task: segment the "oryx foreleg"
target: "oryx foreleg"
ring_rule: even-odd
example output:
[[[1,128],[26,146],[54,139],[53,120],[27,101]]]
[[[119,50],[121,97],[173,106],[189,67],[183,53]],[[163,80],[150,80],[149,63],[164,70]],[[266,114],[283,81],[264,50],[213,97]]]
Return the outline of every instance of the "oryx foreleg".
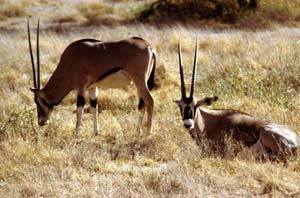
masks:
[[[260,139],[252,146],[250,147],[252,148],[250,148],[252,152],[256,159],[260,159],[262,156],[265,150],[263,145],[262,144]]]
[[[76,111],[77,117],[76,125],[75,134],[77,136],[79,136],[80,132],[81,121],[82,119],[83,109],[85,102],[84,93],[83,91],[81,92],[78,91],[77,100],[77,113]]]
[[[98,123],[97,125],[98,117],[98,112],[97,95],[97,87],[90,89],[89,92],[90,101],[91,111],[93,115],[94,129],[94,134],[97,135],[98,133]]]

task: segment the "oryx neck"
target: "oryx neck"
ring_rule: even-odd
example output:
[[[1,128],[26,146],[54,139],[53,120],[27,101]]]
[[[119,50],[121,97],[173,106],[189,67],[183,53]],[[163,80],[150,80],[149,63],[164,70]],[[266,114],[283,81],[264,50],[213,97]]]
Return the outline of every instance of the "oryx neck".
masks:
[[[54,106],[58,105],[63,99],[72,89],[69,82],[70,82],[70,76],[66,74],[65,76],[59,75],[58,72],[55,71],[46,85],[42,90],[44,92],[46,103],[47,101],[48,105],[53,107]]]
[[[194,130],[198,133],[203,133],[205,128],[205,118],[202,116],[200,108],[196,108],[195,111],[195,125]]]

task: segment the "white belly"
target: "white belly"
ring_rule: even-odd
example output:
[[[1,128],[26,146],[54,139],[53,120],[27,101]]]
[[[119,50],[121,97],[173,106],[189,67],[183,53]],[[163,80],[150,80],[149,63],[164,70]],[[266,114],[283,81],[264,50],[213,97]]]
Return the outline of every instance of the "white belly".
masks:
[[[92,85],[91,87],[95,87],[95,86],[100,88],[101,89],[107,89],[111,88],[115,89],[126,88],[129,84],[130,86],[131,80],[127,73],[122,70],[119,71],[114,73],[106,77],[100,81]]]

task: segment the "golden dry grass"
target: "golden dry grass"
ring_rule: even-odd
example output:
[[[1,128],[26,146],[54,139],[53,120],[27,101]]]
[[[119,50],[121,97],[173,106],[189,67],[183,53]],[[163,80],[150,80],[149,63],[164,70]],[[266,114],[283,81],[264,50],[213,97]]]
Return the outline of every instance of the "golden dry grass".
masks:
[[[270,31],[249,32],[236,30],[216,32],[204,31],[200,28],[179,25],[159,27],[138,24],[122,26],[97,26],[86,28],[63,29],[59,32],[48,30],[41,30],[41,39],[42,83],[46,82],[56,67],[61,53],[68,44],[77,39],[89,37],[105,40],[123,39],[133,36],[140,36],[151,42],[158,52],[157,78],[160,82],[161,87],[153,92],[155,103],[154,128],[151,135],[144,134],[139,138],[135,132],[138,113],[135,87],[130,87],[126,90],[99,91],[99,100],[101,110],[98,121],[101,128],[101,135],[94,137],[92,133],[92,120],[90,114],[84,114],[82,132],[79,138],[73,135],[75,123],[75,94],[71,93],[54,111],[48,125],[44,127],[37,126],[36,112],[33,96],[29,89],[32,85],[31,70],[25,26],[17,31],[2,31],[0,35],[1,52],[0,57],[0,177],[0,197],[189,197],[300,197],[300,162],[298,156],[291,158],[287,165],[280,162],[256,162],[248,149],[243,148],[236,156],[231,155],[224,159],[208,150],[198,148],[182,125],[177,107],[171,101],[180,97],[178,68],[177,45],[178,39],[182,39],[183,51],[187,80],[190,81],[195,37],[199,38],[200,51],[196,93],[199,97],[215,95],[220,96],[220,101],[213,106],[217,108],[235,108],[266,119],[286,124],[299,132],[300,106],[299,82],[300,30],[296,28],[280,28]],[[42,20],[42,27],[47,27],[47,23]],[[32,25],[37,21],[33,18]]]
[[[25,7],[29,5],[29,4],[30,3],[25,0],[16,1],[14,0],[0,0],[1,7],[0,8],[0,21],[3,20],[10,18],[17,17],[25,16],[27,13],[25,9]]]

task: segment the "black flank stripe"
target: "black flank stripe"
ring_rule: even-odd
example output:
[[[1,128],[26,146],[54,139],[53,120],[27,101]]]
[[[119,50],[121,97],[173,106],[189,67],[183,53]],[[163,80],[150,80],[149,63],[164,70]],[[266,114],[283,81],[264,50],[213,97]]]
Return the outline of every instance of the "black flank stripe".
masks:
[[[124,68],[119,67],[115,67],[117,68],[114,68],[110,70],[107,71],[98,78],[97,81],[100,81],[110,75],[114,73],[119,71],[120,70]]]

